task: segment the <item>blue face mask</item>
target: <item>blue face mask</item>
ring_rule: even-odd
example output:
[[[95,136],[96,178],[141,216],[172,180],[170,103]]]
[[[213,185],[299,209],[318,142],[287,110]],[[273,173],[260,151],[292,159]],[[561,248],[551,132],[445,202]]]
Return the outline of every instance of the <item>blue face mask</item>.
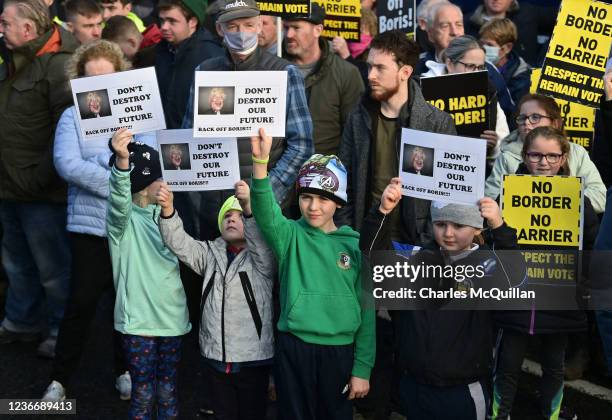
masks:
[[[495,65],[499,62],[500,56],[499,58],[500,47],[496,47],[487,45],[484,45],[486,57],[486,60],[490,62]]]
[[[248,54],[254,50],[257,45],[258,41],[258,36],[257,32],[224,32],[224,42],[232,53],[239,54]]]

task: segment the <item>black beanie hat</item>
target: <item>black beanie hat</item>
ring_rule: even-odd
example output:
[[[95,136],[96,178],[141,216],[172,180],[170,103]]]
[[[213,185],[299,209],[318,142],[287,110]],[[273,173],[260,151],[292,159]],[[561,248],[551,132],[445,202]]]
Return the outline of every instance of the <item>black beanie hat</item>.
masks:
[[[136,193],[146,188],[162,176],[159,154],[155,149],[141,142],[132,142],[127,145],[129,153],[131,190],[132,194]],[[116,154],[109,139],[109,147],[113,153],[109,162],[110,167],[114,166],[116,159]]]

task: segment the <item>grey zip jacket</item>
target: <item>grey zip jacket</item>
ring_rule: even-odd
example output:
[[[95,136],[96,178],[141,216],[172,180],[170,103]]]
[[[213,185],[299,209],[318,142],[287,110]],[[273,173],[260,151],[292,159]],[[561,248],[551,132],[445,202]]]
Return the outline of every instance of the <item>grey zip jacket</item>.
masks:
[[[247,245],[228,266],[227,242],[220,237],[213,241],[197,241],[185,232],[182,222],[176,211],[172,217],[159,219],[160,231],[165,244],[182,262],[204,278],[203,289],[200,306],[201,316],[199,339],[201,354],[207,358],[227,363],[235,363],[271,359],[274,355],[272,289],[277,266],[274,256],[262,238],[254,218],[243,218],[244,228]]]

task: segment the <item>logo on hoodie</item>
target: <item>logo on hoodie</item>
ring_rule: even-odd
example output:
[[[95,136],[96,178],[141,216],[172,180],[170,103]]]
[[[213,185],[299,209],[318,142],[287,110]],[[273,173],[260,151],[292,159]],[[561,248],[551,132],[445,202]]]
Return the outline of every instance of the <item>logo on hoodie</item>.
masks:
[[[340,252],[338,261],[337,262],[338,267],[339,267],[344,270],[348,270],[351,268],[350,261],[350,257],[347,253],[343,252]]]

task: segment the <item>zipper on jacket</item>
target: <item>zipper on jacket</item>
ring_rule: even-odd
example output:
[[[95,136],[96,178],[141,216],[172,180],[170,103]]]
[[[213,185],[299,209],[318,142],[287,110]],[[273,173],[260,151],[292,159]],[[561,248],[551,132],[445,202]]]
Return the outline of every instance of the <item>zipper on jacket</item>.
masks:
[[[222,355],[222,360],[225,364],[226,360],[225,336],[225,320],[224,316],[225,310],[225,304],[226,282],[226,276],[229,270],[231,264],[228,264],[225,272],[223,277],[222,292],[222,306],[221,321]]]
[[[243,290],[255,327],[257,334],[259,339],[261,339],[262,325],[263,327],[261,317],[258,310],[256,301],[255,297],[250,281],[246,272],[242,271],[238,273],[240,278]]]

